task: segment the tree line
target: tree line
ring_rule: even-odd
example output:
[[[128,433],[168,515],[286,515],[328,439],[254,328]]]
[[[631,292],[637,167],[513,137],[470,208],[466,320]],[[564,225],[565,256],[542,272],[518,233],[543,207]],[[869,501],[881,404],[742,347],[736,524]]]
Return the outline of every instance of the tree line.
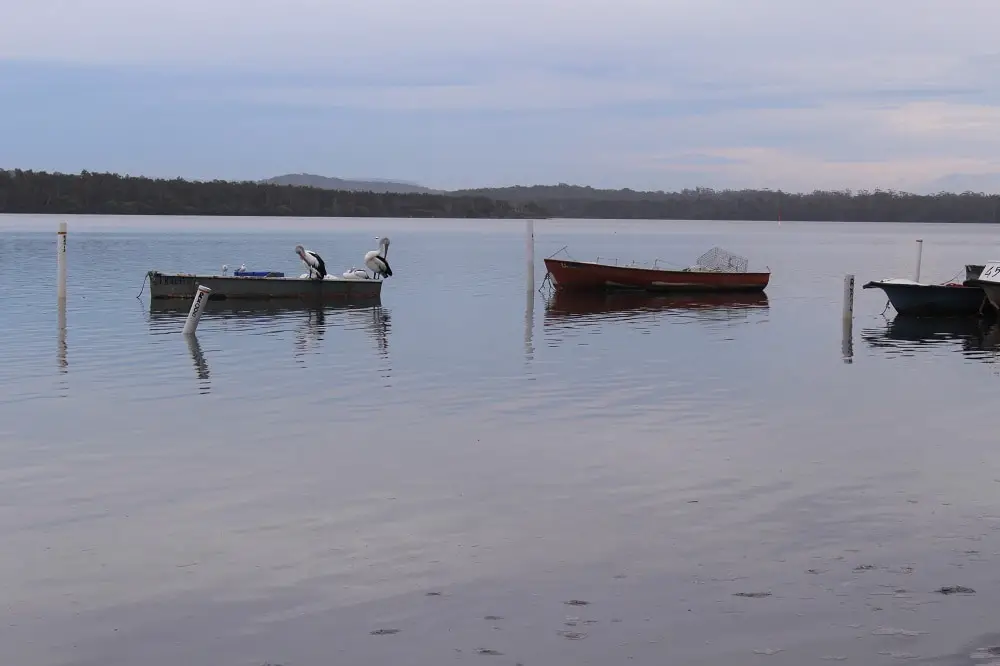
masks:
[[[727,220],[760,220],[1000,223],[1000,195],[970,192],[923,195],[887,190],[788,192],[768,190],[716,190],[708,188],[685,189],[681,192],[608,190],[562,184],[553,186],[524,186],[431,193],[404,193],[337,190],[306,186],[281,185],[247,181],[191,181],[180,179],[155,179],[107,173],[68,174],[0,169],[0,213],[304,216],[496,218],[548,218]]]
[[[310,187],[216,180],[204,182],[179,179],[159,179],[83,171],[79,175],[18,170],[0,171],[0,213],[45,214],[97,214],[267,216],[420,217],[483,218],[538,217],[545,213],[531,204],[512,204],[479,195],[458,196],[415,193],[381,193],[333,190]]]
[[[716,190],[709,188],[686,189],[679,192],[644,192],[627,189],[607,190],[562,184],[554,186],[523,186],[455,191],[459,196],[486,196],[515,203],[536,202],[554,217],[636,219],[744,220],[852,221],[863,222],[949,222],[1000,223],[1000,195],[970,192],[921,195],[890,190],[832,191],[814,191],[810,193],[792,193],[770,190]]]

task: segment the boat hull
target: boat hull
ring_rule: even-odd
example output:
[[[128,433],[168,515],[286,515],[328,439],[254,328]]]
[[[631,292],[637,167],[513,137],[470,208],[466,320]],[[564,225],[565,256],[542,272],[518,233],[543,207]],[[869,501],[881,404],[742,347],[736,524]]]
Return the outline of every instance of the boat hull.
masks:
[[[863,285],[862,289],[879,288],[883,290],[895,310],[902,315],[925,316],[968,316],[982,314],[989,305],[984,289],[972,284],[950,285],[923,284],[907,282],[874,281]]]
[[[380,298],[383,281],[338,278],[315,280],[304,278],[274,277],[247,277],[181,274],[166,274],[149,270],[148,277],[152,300],[192,300],[199,284],[212,289],[209,300],[286,301],[314,304],[328,304],[362,302]]]
[[[994,282],[979,280],[971,280],[970,283],[982,289],[986,297],[991,305],[998,310],[1000,310],[1000,284]]]
[[[770,273],[749,273],[703,271],[661,270],[546,258],[544,263],[557,289],[571,291],[639,290],[651,292],[762,292],[769,283]]]

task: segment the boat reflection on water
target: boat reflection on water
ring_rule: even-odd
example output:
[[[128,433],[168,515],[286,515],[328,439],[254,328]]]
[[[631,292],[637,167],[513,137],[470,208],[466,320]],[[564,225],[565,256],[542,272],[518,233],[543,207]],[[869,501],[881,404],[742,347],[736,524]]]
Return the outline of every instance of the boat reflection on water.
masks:
[[[319,309],[329,312],[338,311],[367,310],[373,307],[381,307],[381,301],[379,297],[344,305],[327,305],[320,307],[293,300],[209,300],[206,304],[203,316],[217,315],[226,318],[235,317],[243,319],[253,318],[272,319],[299,312],[315,311]],[[169,322],[178,318],[185,319],[190,311],[192,301],[177,299],[151,299],[149,305],[150,322]]]
[[[889,356],[910,356],[920,353],[954,350],[971,357],[992,359],[996,350],[1000,347],[1000,326],[997,322],[977,317],[923,317],[907,315],[896,315],[887,325],[864,329],[860,336],[870,348],[882,350]]]
[[[365,330],[374,342],[376,352],[381,359],[388,360],[388,340],[390,328],[390,313],[377,298],[373,304],[329,305],[324,307],[308,306],[297,302],[267,301],[207,301],[198,333],[214,320],[223,322],[223,326],[230,330],[244,329],[262,333],[288,332],[290,323],[293,337],[294,356],[297,363],[305,364],[307,356],[319,349],[327,331],[332,327],[350,330]],[[148,318],[151,331],[156,334],[181,336],[181,330],[190,310],[190,302],[158,300],[150,303]],[[196,335],[187,336],[189,349],[203,392],[207,392],[209,373],[208,361]]]
[[[708,322],[731,323],[743,323],[755,313],[766,312],[769,308],[767,295],[763,292],[747,293],[694,293],[660,294],[636,291],[597,293],[562,291],[556,290],[546,304],[545,326],[574,326],[590,322],[608,320],[624,320],[646,317],[651,313],[674,313]]]

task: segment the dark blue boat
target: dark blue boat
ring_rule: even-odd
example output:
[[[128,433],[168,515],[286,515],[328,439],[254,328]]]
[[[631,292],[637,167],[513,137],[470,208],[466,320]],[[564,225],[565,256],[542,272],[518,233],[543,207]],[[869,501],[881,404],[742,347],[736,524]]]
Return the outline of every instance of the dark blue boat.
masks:
[[[981,287],[970,284],[968,280],[962,283],[936,284],[919,283],[908,279],[890,279],[867,282],[862,288],[879,288],[883,290],[894,308],[899,314],[921,316],[968,316],[993,314],[994,310]]]

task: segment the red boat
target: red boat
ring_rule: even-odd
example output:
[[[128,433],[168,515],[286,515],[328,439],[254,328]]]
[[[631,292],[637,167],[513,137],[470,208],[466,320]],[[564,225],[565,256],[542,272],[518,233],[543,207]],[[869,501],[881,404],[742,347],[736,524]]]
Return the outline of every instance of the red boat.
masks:
[[[747,272],[712,270],[664,270],[631,266],[622,266],[553,258],[545,258],[544,263],[557,289],[577,291],[593,291],[615,289],[631,289],[660,292],[762,292],[769,283],[770,272]]]

